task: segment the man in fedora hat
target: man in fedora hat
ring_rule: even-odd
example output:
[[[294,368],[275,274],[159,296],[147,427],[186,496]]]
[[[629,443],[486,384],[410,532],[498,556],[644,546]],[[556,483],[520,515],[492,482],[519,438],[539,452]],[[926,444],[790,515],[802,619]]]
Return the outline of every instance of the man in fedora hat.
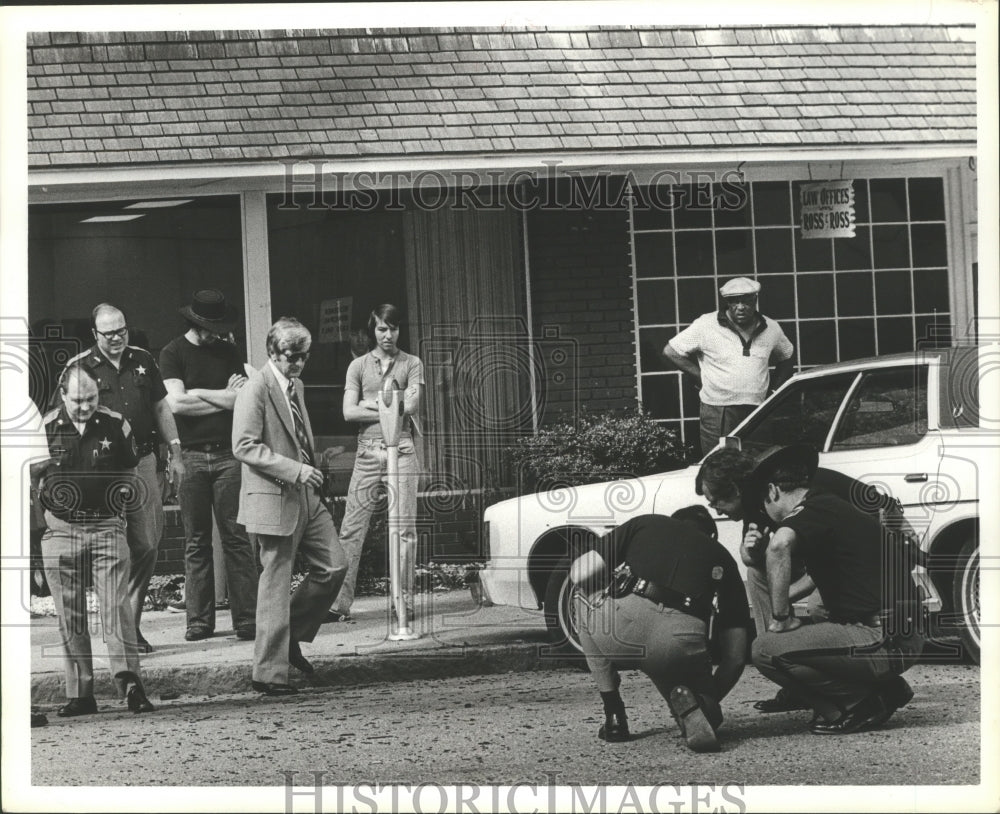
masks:
[[[706,454],[718,444],[719,438],[728,434],[765,399],[769,391],[775,389],[792,375],[794,364],[794,347],[777,323],[757,312],[757,298],[762,286],[756,281],[743,276],[728,280],[720,289],[722,305],[718,311],[703,314],[669,341],[662,352],[665,358],[677,368],[694,378],[700,388],[700,438],[702,455]]]
[[[809,730],[815,734],[849,734],[883,725],[898,708],[912,699],[913,691],[899,674],[913,662],[891,655],[882,621],[887,602],[883,569],[883,529],[878,520],[844,499],[809,488],[818,465],[817,452],[807,445],[798,444],[773,450],[761,458],[743,486],[744,503],[760,502],[775,528],[766,550],[766,570],[772,617],[767,630],[755,640],[752,651],[753,662],[762,674],[806,701],[816,711]],[[829,619],[804,626],[792,613],[790,598],[793,555],[802,558],[807,572],[821,594]]]
[[[186,474],[178,495],[185,534],[185,596],[187,619],[186,641],[195,641],[212,636],[215,628],[215,593],[212,545],[212,521],[213,509],[223,551],[233,626],[238,639],[255,639],[257,572],[255,556],[245,529],[237,521],[241,480],[240,463],[233,457],[231,438],[234,406],[237,394],[247,381],[241,354],[227,338],[237,324],[237,315],[220,290],[208,289],[195,292],[192,303],[179,309],[188,327],[185,333],[168,343],[161,352],[160,365],[169,402],[175,416]]]

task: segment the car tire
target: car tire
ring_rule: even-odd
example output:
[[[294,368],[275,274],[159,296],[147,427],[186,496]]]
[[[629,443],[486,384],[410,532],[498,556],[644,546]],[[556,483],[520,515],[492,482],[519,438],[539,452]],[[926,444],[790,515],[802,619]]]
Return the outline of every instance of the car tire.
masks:
[[[571,600],[572,586],[569,576],[569,558],[563,558],[555,566],[548,577],[543,604],[544,615],[550,641],[558,647],[564,647],[567,653],[582,653],[573,604]]]
[[[952,584],[952,593],[953,607],[959,627],[959,632],[962,643],[969,657],[978,664],[980,660],[980,614],[979,591],[980,562],[978,541],[976,537],[970,537],[963,544],[959,552]]]

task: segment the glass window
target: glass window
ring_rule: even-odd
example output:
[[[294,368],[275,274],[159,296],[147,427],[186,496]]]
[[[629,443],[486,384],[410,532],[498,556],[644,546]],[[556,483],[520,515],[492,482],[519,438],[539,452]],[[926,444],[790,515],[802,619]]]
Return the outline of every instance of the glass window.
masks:
[[[939,178],[909,178],[908,183],[908,190],[911,221],[944,221],[945,215],[943,180]]]
[[[903,222],[907,220],[907,205],[906,180],[901,179],[871,179],[870,184],[870,197],[872,222],[876,223],[895,222]]]
[[[871,272],[853,272],[836,274],[837,300],[837,312],[839,317],[850,316],[871,316],[874,312],[873,278]]]
[[[759,307],[765,315],[776,320],[792,320],[795,316],[795,281],[793,275],[775,275],[767,277],[762,288]]]
[[[748,184],[725,183],[713,185],[713,191],[715,207],[715,228],[734,227],[749,227],[751,223],[750,190]]]
[[[717,261],[717,273],[720,278],[724,278],[736,276],[753,276],[754,267],[752,233],[750,229],[732,229],[717,232],[715,238]]]
[[[659,277],[663,276],[672,277],[674,273],[673,250],[673,237],[669,232],[635,234],[636,272],[637,277]]]
[[[642,328],[639,333],[640,343],[640,356],[641,368],[643,372],[672,371],[676,369],[663,358],[663,350],[668,341],[679,332],[676,326],[653,328]]]
[[[680,414],[680,402],[678,380],[678,375],[644,375],[642,379],[642,396],[643,406],[651,418],[658,419],[675,417]]]
[[[901,268],[910,268],[909,237],[909,231],[905,225],[892,225],[890,226],[878,226],[872,227],[872,237],[874,252],[874,267],[878,269]]]
[[[373,307],[388,301],[407,311],[402,211],[375,211],[354,212],[346,209],[309,210],[307,197],[298,208],[289,205],[280,194],[267,196],[272,320],[284,315],[297,317],[313,334],[310,360],[303,373],[308,411],[316,436],[333,436],[328,443],[349,441],[357,434],[357,426],[343,420],[342,403],[347,368],[352,359],[367,352],[366,323]],[[400,329],[399,348],[414,352],[406,321]]]
[[[837,362],[836,323],[831,319],[820,320],[800,321],[798,330],[799,336],[799,344],[796,349],[800,363],[804,366],[812,366]]]
[[[908,352],[914,350],[913,317],[880,317],[877,324],[878,351],[880,355],[901,352]]]
[[[63,336],[66,344],[39,378],[39,398],[44,400],[67,358],[94,344],[90,322],[92,307],[105,300],[124,310],[130,327],[129,342],[149,349],[157,360],[162,347],[187,329],[177,309],[190,304],[194,290],[217,287],[241,315],[233,336],[246,359],[243,269],[240,205],[238,196],[215,196],[156,201],[157,207],[141,208],[148,200],[125,200],[29,206],[28,310],[33,336]],[[100,221],[93,218],[133,216],[130,220]],[[42,343],[47,349],[56,345]]]
[[[875,338],[875,320],[871,318],[864,319],[838,319],[838,337],[839,359],[844,360],[856,359],[876,355]]]
[[[672,229],[673,188],[669,186],[658,186],[637,188],[632,211],[634,228],[638,230],[649,229]]]
[[[776,225],[787,225],[791,223],[791,205],[788,181],[776,181],[774,182],[755,182],[752,186],[754,220],[755,226]]]
[[[856,377],[857,373],[840,373],[804,380],[793,384],[780,395],[774,398],[752,418],[750,422],[739,434],[744,450],[755,454],[776,445],[786,445],[794,443],[807,443],[822,451],[836,415],[849,387]]]
[[[686,325],[702,314],[716,310],[717,295],[716,282],[714,278],[706,279],[681,279],[677,280],[678,292],[679,320],[681,324]]]
[[[712,275],[715,269],[712,231],[679,231],[675,233],[677,273],[684,276],[705,275]]]
[[[875,275],[876,307],[879,314],[908,314],[912,312],[912,304],[910,271],[877,271]]]
[[[871,269],[872,265],[869,227],[857,226],[855,232],[855,238],[838,238],[833,240],[835,255],[835,266],[837,270]],[[804,244],[810,241],[805,239]]]
[[[918,365],[872,371],[865,374],[849,402],[835,434],[831,449],[837,450],[906,445],[915,443],[927,433],[927,365]]]
[[[832,250],[833,240],[826,238],[810,238],[802,239],[801,230],[797,228],[795,232],[795,254],[797,271],[827,271],[833,269]]]
[[[757,270],[758,274],[786,273],[794,270],[792,250],[792,242],[793,230],[789,228],[782,229],[757,229],[755,235]]]
[[[913,265],[917,267],[947,266],[947,251],[946,228],[944,224],[914,224],[910,228],[913,251]]]
[[[832,316],[832,306],[834,299],[833,274],[810,274],[808,275],[800,275],[798,281],[799,317],[804,318],[828,317]]]
[[[676,200],[678,204],[674,211],[674,224],[676,229],[691,228],[711,228],[713,211],[712,188],[710,184],[689,184],[676,186]]]
[[[938,269],[915,269],[913,273],[914,277],[914,289],[915,309],[916,313],[946,312],[948,308],[949,292],[948,274],[946,268]]]
[[[650,325],[671,324],[676,322],[675,309],[675,280],[637,280],[637,303],[639,320],[641,325]]]

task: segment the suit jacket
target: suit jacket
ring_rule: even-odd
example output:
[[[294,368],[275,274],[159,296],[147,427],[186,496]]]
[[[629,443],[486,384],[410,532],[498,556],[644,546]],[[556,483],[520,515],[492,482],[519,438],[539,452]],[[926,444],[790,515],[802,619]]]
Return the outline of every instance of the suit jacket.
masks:
[[[243,464],[238,521],[251,533],[284,536],[292,535],[299,519],[300,503],[299,489],[307,488],[297,482],[302,465],[292,415],[284,393],[269,364],[252,374],[237,396],[234,408],[232,443],[234,456]],[[299,379],[293,379],[310,445],[314,440],[309,417],[304,405],[303,386]]]

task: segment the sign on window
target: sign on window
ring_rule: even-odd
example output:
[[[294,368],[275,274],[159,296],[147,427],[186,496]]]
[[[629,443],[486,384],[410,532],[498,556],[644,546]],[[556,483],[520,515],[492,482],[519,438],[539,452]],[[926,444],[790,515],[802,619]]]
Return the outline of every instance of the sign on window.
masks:
[[[348,342],[350,330],[352,303],[353,297],[345,297],[323,300],[320,305],[318,343]]]
[[[800,191],[802,238],[839,238],[855,236],[855,200],[852,180],[814,183],[801,186]]]

